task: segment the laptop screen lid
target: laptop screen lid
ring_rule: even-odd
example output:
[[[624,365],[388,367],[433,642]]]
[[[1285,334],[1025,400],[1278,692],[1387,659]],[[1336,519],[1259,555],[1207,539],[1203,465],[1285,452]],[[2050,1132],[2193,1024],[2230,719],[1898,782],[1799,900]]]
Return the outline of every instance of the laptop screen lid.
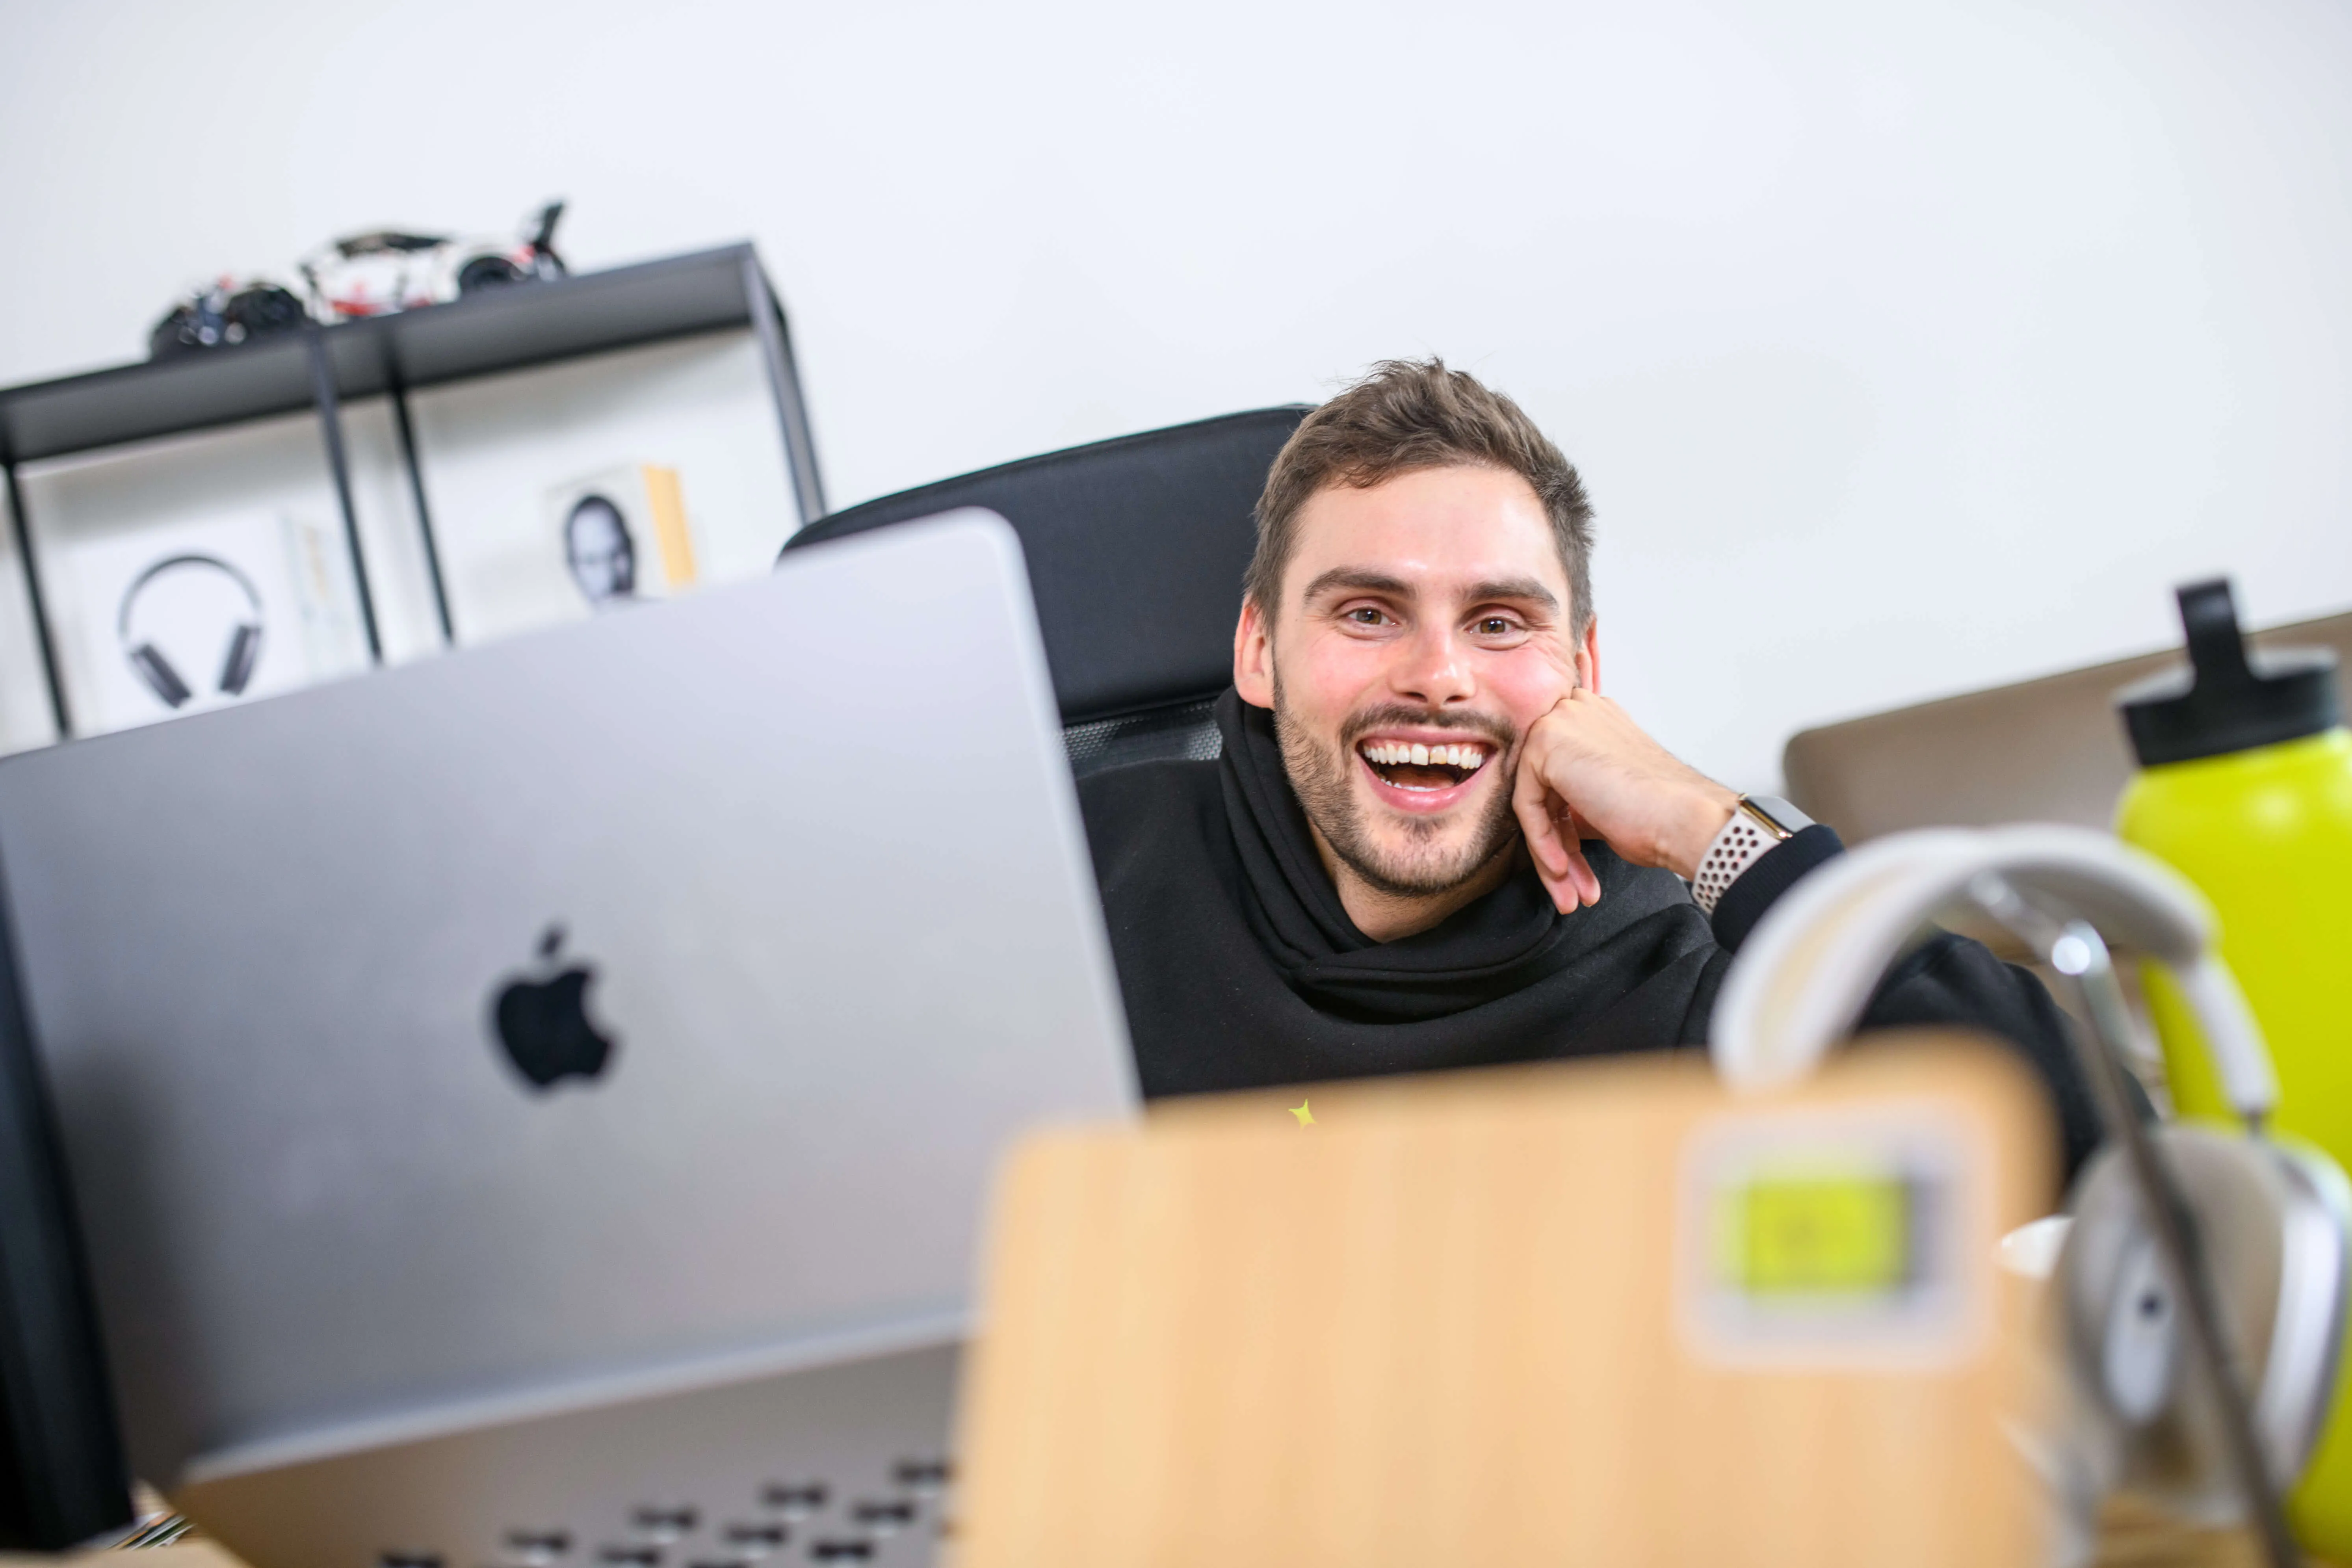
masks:
[[[954,1337],[966,1307],[975,1216],[997,1148],[1024,1124],[1131,1106],[1135,1092],[1119,1005],[1017,543],[993,515],[967,511],[793,555],[772,578],[294,694],[0,763],[0,872],[31,1018],[56,1097],[135,1468],[157,1483],[642,1390]]]

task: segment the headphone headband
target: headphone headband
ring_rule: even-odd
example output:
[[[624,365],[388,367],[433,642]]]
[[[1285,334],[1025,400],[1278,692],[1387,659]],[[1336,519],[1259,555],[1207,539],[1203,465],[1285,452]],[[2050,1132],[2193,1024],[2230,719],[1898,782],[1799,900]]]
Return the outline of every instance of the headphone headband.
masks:
[[[161,575],[177,568],[200,568],[225,575],[236,584],[246,599],[248,613],[231,633],[216,683],[219,692],[231,696],[242,695],[252,678],[260,651],[263,607],[256,586],[237,567],[215,555],[191,552],[161,559],[142,571],[124,590],[118,615],[118,639],[133,672],[168,709],[178,710],[194,695],[187,681],[161,649],[149,640],[133,641],[131,627],[134,608],[143,589]]]
[[[1961,899],[1990,874],[2031,903],[2079,918],[2164,964],[2179,981],[2234,1108],[2252,1121],[2267,1114],[2276,1098],[2275,1078],[2258,1028],[2228,968],[2210,952],[2216,924],[2209,905],[2187,880],[2157,859],[2095,831],[2052,825],[2027,825],[1988,829],[1933,829],[1891,836],[1858,849],[1808,876],[1775,904],[1743,944],[1723,984],[1710,1031],[1710,1053],[1720,1075],[1735,1087],[1763,1089],[1801,1078],[1852,1032],[1885,973],[1927,922]]]
[[[118,616],[118,638],[128,640],[131,611],[141,591],[156,577],[172,569],[191,565],[209,567],[226,574],[239,585],[257,621],[262,616],[261,596],[249,578],[233,563],[215,555],[190,552],[167,557],[152,563],[139,574],[123,591]]]

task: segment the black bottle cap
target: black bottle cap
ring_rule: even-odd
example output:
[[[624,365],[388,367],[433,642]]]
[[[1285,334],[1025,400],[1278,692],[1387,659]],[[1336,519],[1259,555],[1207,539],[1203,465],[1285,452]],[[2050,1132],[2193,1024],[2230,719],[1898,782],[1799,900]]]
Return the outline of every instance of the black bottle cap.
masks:
[[[2151,766],[2252,749],[2320,732],[2339,723],[2335,655],[2323,648],[2248,650],[2243,644],[2229,582],[2220,578],[2176,589],[2191,666],[2164,672],[2118,691],[2115,698],[2142,766]]]

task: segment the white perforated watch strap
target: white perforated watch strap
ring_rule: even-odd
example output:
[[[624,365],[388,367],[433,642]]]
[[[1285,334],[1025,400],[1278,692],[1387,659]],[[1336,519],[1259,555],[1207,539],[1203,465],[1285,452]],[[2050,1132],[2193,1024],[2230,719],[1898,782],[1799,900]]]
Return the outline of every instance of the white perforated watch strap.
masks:
[[[1703,911],[1711,916],[1721,898],[1741,873],[1778,845],[1793,836],[1791,830],[1769,818],[1744,796],[1729,820],[1711,842],[1691,881],[1691,892]]]

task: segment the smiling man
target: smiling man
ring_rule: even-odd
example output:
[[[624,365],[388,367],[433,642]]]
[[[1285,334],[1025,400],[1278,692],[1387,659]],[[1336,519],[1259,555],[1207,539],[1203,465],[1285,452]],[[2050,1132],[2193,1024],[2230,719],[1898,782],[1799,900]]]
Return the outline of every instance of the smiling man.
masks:
[[[1779,802],[1752,803],[1674,758],[1605,695],[1590,574],[1591,509],[1576,470],[1510,400],[1441,363],[1389,362],[1308,416],[1276,458],[1258,507],[1258,539],[1239,608],[1232,688],[1219,703],[1222,758],[1112,768],[1085,780],[1080,792],[1145,1092],[1160,1096],[1520,1060],[1701,1045],[1729,955],[1778,896],[1841,846]],[[2014,1041],[2050,1085],[2073,1165],[2095,1138],[2095,1116],[2073,1068],[2060,1016],[2038,981],[1948,933],[1917,948],[1880,989],[1866,1025],[1971,1025]]]

